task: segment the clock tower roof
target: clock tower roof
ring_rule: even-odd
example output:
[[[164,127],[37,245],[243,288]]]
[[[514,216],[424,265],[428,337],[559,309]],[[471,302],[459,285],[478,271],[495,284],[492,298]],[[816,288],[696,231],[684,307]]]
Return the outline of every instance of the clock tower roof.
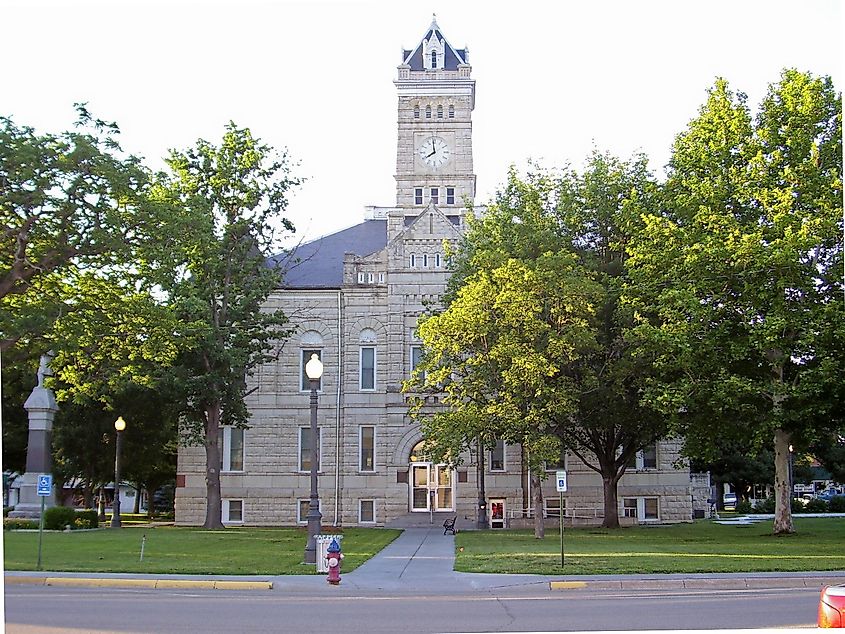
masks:
[[[431,70],[430,59],[427,55],[430,51],[442,52],[441,60],[437,67],[444,70],[457,70],[459,66],[468,65],[468,48],[458,49],[452,46],[446,39],[436,21],[436,16],[432,16],[432,21],[422,38],[415,48],[408,50],[402,49],[402,65],[410,67],[411,71]]]

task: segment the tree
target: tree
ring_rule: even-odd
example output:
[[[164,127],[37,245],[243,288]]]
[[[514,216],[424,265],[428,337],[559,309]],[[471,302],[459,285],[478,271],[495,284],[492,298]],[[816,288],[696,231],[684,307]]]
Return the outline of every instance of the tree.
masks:
[[[789,446],[794,443],[805,446],[825,430],[842,426],[844,318],[841,296],[843,259],[841,101],[829,80],[786,69],[778,83],[771,85],[754,121],[742,93],[733,93],[724,80],[716,81],[698,115],[676,139],[661,212],[645,215],[646,228],[631,246],[631,301],[641,321],[631,340],[651,351],[662,376],[651,384],[648,398],[664,412],[682,411],[689,452],[696,456],[712,453],[712,442],[725,427],[738,426],[761,446],[768,440],[774,445],[776,503],[775,534],[793,532],[788,473]]]
[[[35,337],[49,329],[55,317],[69,309],[63,300],[63,287],[75,272],[82,269],[106,271],[110,267],[131,261],[131,248],[147,235],[151,225],[143,205],[149,175],[135,156],[124,156],[116,140],[119,131],[116,125],[93,118],[83,104],[76,104],[79,131],[40,135],[31,127],[19,126],[8,117],[0,117],[0,226],[2,233],[0,261],[0,352],[4,353],[23,337]]]
[[[425,391],[445,391],[447,411],[433,414],[419,404],[412,413],[422,419],[426,437],[437,456],[454,456],[477,438],[488,444],[495,439],[521,443],[530,451],[532,474],[540,475],[544,459],[556,461],[564,447],[602,476],[605,508],[604,526],[618,527],[617,484],[637,451],[666,435],[668,419],[640,403],[639,392],[649,364],[633,354],[623,335],[632,318],[619,305],[620,290],[625,277],[625,246],[635,228],[639,209],[656,195],[642,155],[628,163],[594,152],[583,175],[536,172],[523,181],[512,170],[507,185],[481,219],[471,222],[446,298],[445,311],[422,320],[419,331],[427,352],[418,377]],[[419,384],[409,383],[407,390],[421,389]],[[540,516],[541,500],[535,499],[535,508]]]
[[[245,406],[246,378],[256,366],[269,360],[273,342],[286,338],[287,316],[279,309],[266,308],[267,297],[280,283],[280,270],[267,264],[267,257],[276,246],[279,233],[294,230],[290,222],[282,217],[289,189],[301,181],[291,175],[286,154],[279,154],[254,138],[248,129],[240,129],[229,123],[219,148],[203,140],[187,151],[172,151],[169,158],[170,176],[161,175],[154,196],[172,208],[172,215],[158,261],[158,278],[172,308],[193,333],[194,343],[180,354],[172,372],[186,400],[182,430],[187,440],[204,444],[206,455],[207,505],[204,527],[222,528],[219,470],[220,464],[220,425],[246,426],[249,415]]]

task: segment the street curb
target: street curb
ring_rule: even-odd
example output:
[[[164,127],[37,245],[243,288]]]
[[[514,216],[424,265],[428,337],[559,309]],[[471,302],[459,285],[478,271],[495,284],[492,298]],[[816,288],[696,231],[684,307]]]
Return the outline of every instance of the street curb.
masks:
[[[825,586],[842,583],[842,577],[750,577],[746,578],[690,578],[673,580],[665,579],[598,580],[592,581],[549,581],[549,590],[589,589],[594,590],[662,590],[685,589],[727,589],[806,588],[820,589]]]
[[[172,589],[177,588],[231,590],[273,590],[273,581],[186,580],[167,579],[94,578],[58,577],[4,576],[4,581],[7,586],[11,584],[57,586],[108,587],[145,588],[154,589]]]

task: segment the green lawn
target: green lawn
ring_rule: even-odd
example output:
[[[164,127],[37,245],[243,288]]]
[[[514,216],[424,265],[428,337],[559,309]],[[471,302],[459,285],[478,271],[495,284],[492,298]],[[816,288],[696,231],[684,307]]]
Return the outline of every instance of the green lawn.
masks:
[[[778,537],[772,536],[772,521],[746,526],[727,526],[705,521],[688,524],[649,527],[641,526],[612,530],[589,528],[566,529],[564,533],[565,573],[570,574],[602,574],[805,571],[845,570],[845,518],[795,518],[796,534]],[[561,574],[559,531],[553,528],[547,531],[544,540],[534,540],[533,531],[505,531],[459,532],[456,538],[457,554],[455,569],[462,572]]]
[[[301,563],[306,542],[305,529],[262,529],[232,528],[214,531],[191,528],[147,526],[64,532],[43,532],[42,569],[54,571],[258,575],[315,574],[315,566]],[[396,538],[400,530],[351,528],[343,530],[343,571],[348,572],[362,564]],[[3,531],[4,565],[6,570],[35,570],[37,562],[38,531]],[[145,535],[144,560],[140,561],[141,542]]]

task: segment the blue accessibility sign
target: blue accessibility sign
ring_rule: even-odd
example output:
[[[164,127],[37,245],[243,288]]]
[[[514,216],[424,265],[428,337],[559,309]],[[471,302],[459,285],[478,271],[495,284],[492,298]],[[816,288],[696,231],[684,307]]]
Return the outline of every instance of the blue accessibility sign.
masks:
[[[37,489],[37,496],[50,496],[52,492],[52,475],[48,474],[42,474],[38,476]]]

